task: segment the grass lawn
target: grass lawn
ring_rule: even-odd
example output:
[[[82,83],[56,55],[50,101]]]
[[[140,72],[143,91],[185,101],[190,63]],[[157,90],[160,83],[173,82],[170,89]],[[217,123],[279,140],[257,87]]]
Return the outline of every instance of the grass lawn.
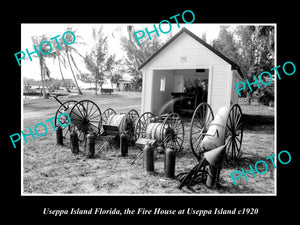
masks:
[[[155,153],[155,172],[152,176],[144,173],[142,156],[134,164],[130,164],[140,150],[135,147],[130,147],[128,157],[121,157],[118,146],[114,143],[99,153],[100,146],[104,143],[98,141],[94,159],[87,159],[82,152],[76,155],[71,153],[70,147],[66,142],[64,146],[56,146],[56,137],[50,123],[47,121],[48,133],[43,137],[38,137],[34,140],[28,136],[28,143],[23,142],[23,188],[24,194],[246,194],[250,193],[257,194],[270,194],[275,193],[275,173],[271,161],[267,160],[269,171],[262,175],[258,175],[254,178],[252,174],[248,174],[248,182],[242,177],[236,181],[238,185],[234,186],[229,173],[243,168],[248,172],[250,163],[253,167],[256,162],[274,154],[274,108],[259,105],[254,101],[251,106],[247,105],[244,99],[238,100],[246,119],[242,148],[243,155],[239,161],[233,164],[224,165],[220,175],[221,185],[220,189],[209,189],[203,184],[197,184],[191,189],[184,188],[180,190],[177,187],[178,183],[177,179],[169,179],[164,176],[164,154]],[[89,99],[95,102],[100,108],[102,112],[109,107],[114,108],[118,113],[125,113],[134,108],[140,113],[141,99],[141,92],[116,92],[111,95],[100,95],[96,96],[91,91],[83,96],[61,97],[62,101],[70,99],[75,100]],[[59,105],[54,99],[25,99],[23,103],[23,133],[28,133],[28,126],[33,129],[35,125],[53,117]],[[193,167],[197,162],[191,152],[189,145],[189,124],[190,118],[185,118],[185,139],[183,151],[178,155],[176,163],[176,174],[187,171]]]

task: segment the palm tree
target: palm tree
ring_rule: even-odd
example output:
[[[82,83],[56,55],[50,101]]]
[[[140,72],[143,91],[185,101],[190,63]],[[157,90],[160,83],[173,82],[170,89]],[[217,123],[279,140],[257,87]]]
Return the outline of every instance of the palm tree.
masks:
[[[84,58],[77,50],[72,44],[72,46],[68,45],[62,45],[64,46],[63,49],[65,52],[67,57],[68,63],[70,68],[79,94],[82,95],[82,93],[80,89],[74,72],[71,63],[71,61],[72,60],[73,65],[75,66],[77,70],[79,70],[76,64],[72,55],[72,52],[74,52],[83,58]],[[72,35],[66,34],[65,38],[66,42],[70,43],[74,40],[73,39]],[[67,29],[68,31],[72,31],[75,35],[76,31],[71,28],[73,27],[68,27]],[[76,41],[77,40],[81,37],[77,35],[76,37]],[[78,41],[75,43],[79,44],[83,44],[82,42],[78,42]],[[70,57],[71,59],[70,61]]]
[[[78,90],[78,94],[83,95],[80,89],[76,78],[71,64],[70,61],[69,51],[70,52],[69,46],[66,46],[66,52],[68,63],[70,67],[75,83]]]
[[[45,75],[47,75],[50,79],[50,72],[47,66],[46,67],[45,57],[49,56],[48,55],[44,55],[40,53],[39,54],[39,63],[41,72],[42,90],[41,89],[43,97],[44,98],[48,98],[45,91]],[[48,40],[48,38],[44,35],[43,35],[39,37],[33,36],[31,37],[32,41],[35,46],[39,46],[39,44],[43,41]],[[42,51],[45,52],[49,52],[48,46],[42,45]]]
[[[66,63],[65,59],[61,53],[60,48],[59,50],[58,45],[54,45],[55,49],[55,51],[51,53],[52,58],[53,56],[53,61],[57,60],[58,62],[61,75],[62,79],[63,82],[67,92],[71,92],[68,88],[65,82],[65,81],[61,67],[61,63],[66,69]],[[63,46],[63,44],[61,43],[58,44],[61,46]],[[61,39],[60,42],[62,42]]]

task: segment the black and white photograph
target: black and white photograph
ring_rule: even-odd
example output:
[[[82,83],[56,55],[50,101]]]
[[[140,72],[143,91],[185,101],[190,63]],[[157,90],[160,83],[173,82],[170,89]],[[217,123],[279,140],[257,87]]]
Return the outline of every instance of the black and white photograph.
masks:
[[[150,33],[144,30],[155,26],[148,24],[21,24],[23,52],[17,55],[21,66],[23,89],[22,97],[23,105],[23,144],[23,195],[38,194],[147,195],[185,195],[276,194],[276,170],[271,160],[264,159],[275,154],[275,88],[276,76],[271,70],[275,66],[276,24],[181,24],[167,23]],[[260,83],[255,84],[255,75],[269,70],[265,76],[259,77]],[[17,144],[17,135],[12,137],[12,144]],[[246,88],[245,80],[253,84]],[[160,32],[170,30],[167,35]],[[139,33],[146,35],[139,39]],[[39,49],[35,53],[33,45]]]
[[[4,20],[10,33],[4,42],[5,52],[2,97],[2,106],[6,143],[3,176],[5,216],[13,221],[21,218],[24,222],[55,223],[92,223],[114,222],[116,218],[122,222],[145,221],[175,221],[179,223],[224,221],[230,223],[236,220],[258,222],[267,220],[271,222],[281,218],[294,217],[298,208],[291,203],[299,197],[297,189],[298,156],[296,143],[298,123],[297,92],[297,29],[293,4],[283,3],[280,7],[273,3],[262,2],[258,4],[253,1],[235,4],[229,2],[206,4],[199,2],[194,7],[174,4],[163,6],[148,2],[107,5],[103,3],[91,4],[87,2],[50,4],[45,9],[41,3],[39,13],[29,12],[21,13],[19,7]]]

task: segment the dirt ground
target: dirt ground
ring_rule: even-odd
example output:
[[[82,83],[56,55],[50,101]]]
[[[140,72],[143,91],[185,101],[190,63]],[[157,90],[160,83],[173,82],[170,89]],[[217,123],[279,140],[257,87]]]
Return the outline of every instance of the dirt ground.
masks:
[[[28,143],[23,142],[23,194],[91,194],[95,195],[102,194],[181,194],[227,194],[275,194],[276,172],[271,161],[264,158],[274,154],[274,108],[263,106],[254,101],[251,106],[246,105],[246,101],[242,99],[239,103],[244,114],[245,126],[242,148],[243,155],[239,161],[224,165],[220,175],[220,187],[216,189],[209,189],[203,183],[197,184],[191,188],[178,189],[179,180],[166,178],[164,174],[164,154],[155,153],[155,173],[151,175],[145,174],[143,166],[143,157],[139,157],[133,165],[130,164],[140,150],[134,146],[129,148],[129,153],[127,157],[121,157],[119,147],[113,143],[100,152],[103,141],[96,142],[96,148],[95,157],[88,160],[82,152],[76,155],[72,154],[68,142],[63,146],[56,146],[56,135],[48,121],[48,135],[34,139],[28,136]],[[141,93],[137,92],[117,92],[111,95],[100,95],[96,96],[92,93],[86,93],[82,96],[60,97],[62,101],[70,99],[75,100],[89,99],[95,102],[102,111],[110,107],[114,108],[118,113],[125,113],[134,108],[140,113]],[[54,116],[59,104],[53,99],[25,99],[23,103],[23,130],[25,134],[29,127],[33,128],[38,123],[44,123],[48,119]],[[190,118],[185,118],[185,134],[184,149],[176,157],[176,174],[189,171],[197,162],[189,147],[189,126]],[[262,175],[247,174],[248,182],[242,177],[236,181],[237,185],[233,184],[230,173],[236,170],[242,170],[249,171],[249,165],[253,165],[260,160],[265,160],[268,164],[268,172]]]

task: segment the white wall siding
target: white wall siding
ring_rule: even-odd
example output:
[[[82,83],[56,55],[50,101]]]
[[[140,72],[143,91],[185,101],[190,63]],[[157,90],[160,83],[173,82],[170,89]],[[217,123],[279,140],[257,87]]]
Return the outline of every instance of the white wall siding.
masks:
[[[153,76],[153,72],[150,70],[142,70],[143,77],[142,92],[142,104],[141,111],[142,113],[151,111],[151,104],[152,90]]]
[[[181,35],[149,62],[143,68],[148,76],[150,71],[164,69],[164,70],[185,69],[209,69],[209,81],[208,102],[212,107],[215,113],[222,106],[229,106],[232,92],[228,90],[230,82],[232,82],[231,65],[186,33],[182,33]],[[144,103],[142,104],[147,105],[151,104],[148,100],[148,94],[151,88],[147,89],[146,97]],[[145,86],[149,87],[148,80]],[[150,107],[144,107],[145,109]]]
[[[146,67],[151,67],[156,69],[160,68],[164,69],[173,68],[175,64],[177,67],[186,68],[195,68],[195,66],[204,65],[212,65],[210,64],[219,65],[228,65],[228,63],[215,54],[186,33],[184,33],[175,40],[147,64]],[[180,57],[186,57],[186,62],[181,62]]]
[[[232,80],[231,95],[231,105],[234,104],[238,103],[238,95],[237,91],[235,87],[235,84],[241,81],[241,80],[238,75],[237,73],[238,72],[233,70],[232,73],[233,78]]]

